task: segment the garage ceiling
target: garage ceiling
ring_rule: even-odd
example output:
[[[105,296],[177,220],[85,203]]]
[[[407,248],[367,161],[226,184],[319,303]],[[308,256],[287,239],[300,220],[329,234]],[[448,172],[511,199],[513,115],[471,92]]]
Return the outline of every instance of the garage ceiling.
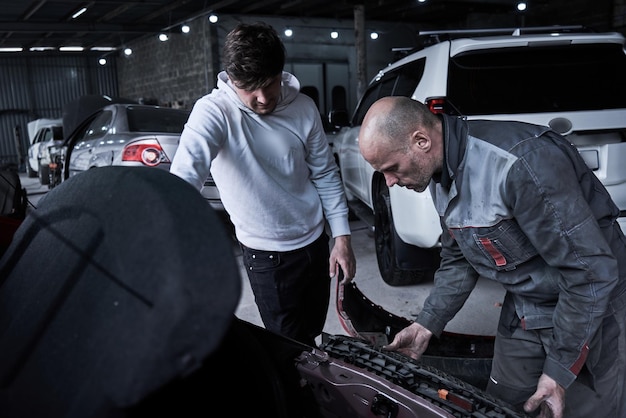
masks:
[[[602,29],[612,27],[613,0],[599,0],[592,2],[585,0],[531,0],[523,18],[515,7],[518,1],[512,0],[387,0],[332,0],[328,1],[296,0],[213,1],[199,0],[105,0],[94,1],[74,0],[0,0],[0,47],[22,47],[26,50],[32,47],[47,46],[78,45],[88,48],[95,46],[106,46],[117,47],[138,38],[158,33],[164,29],[178,25],[188,20],[213,13],[220,14],[309,18],[354,19],[355,4],[364,4],[365,20],[404,22],[412,23],[427,29],[465,29],[477,27],[501,27],[503,22],[514,22],[518,25],[541,26],[557,24],[566,25],[586,25]],[[86,11],[75,19],[71,16],[84,6]]]

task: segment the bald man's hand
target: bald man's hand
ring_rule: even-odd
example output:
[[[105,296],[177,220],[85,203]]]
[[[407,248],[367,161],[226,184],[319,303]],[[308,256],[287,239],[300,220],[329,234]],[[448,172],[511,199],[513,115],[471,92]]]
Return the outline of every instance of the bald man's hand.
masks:
[[[538,418],[563,418],[565,399],[565,389],[554,380],[545,374],[542,374],[539,379],[536,392],[528,399],[524,406],[524,410],[529,413],[533,412],[539,408],[540,412]]]
[[[432,336],[432,332],[421,325],[417,323],[413,323],[397,333],[392,343],[383,347],[383,349],[399,352],[416,360],[418,360],[425,351]]]

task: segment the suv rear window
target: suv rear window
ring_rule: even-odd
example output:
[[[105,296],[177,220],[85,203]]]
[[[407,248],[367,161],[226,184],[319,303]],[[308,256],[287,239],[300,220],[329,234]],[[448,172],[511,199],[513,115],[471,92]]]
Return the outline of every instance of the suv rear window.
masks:
[[[385,76],[370,86],[363,96],[354,115],[353,122],[354,126],[361,125],[364,118],[371,105],[377,100],[383,97],[392,96],[400,96],[411,97],[419,82],[423,74],[425,65],[425,59],[419,59],[385,74]]]
[[[626,56],[620,44],[584,44],[580,45],[537,46],[512,48],[490,49],[459,54],[450,60],[447,96],[448,112],[467,115],[508,114],[626,108],[626,84],[623,79],[626,72]]]

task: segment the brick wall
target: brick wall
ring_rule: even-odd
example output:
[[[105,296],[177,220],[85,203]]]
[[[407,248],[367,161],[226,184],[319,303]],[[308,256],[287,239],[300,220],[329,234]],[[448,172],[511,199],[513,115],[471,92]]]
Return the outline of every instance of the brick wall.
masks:
[[[178,27],[172,29],[167,42],[159,42],[156,34],[130,44],[134,54],[128,57],[120,56],[117,61],[119,96],[169,106],[181,103],[182,107],[190,109],[197,99],[208,93],[214,87],[217,73],[221,68],[220,58],[222,45],[226,34],[240,22],[262,20],[274,26],[281,35],[284,27],[293,27],[296,33],[293,38],[283,38],[287,52],[286,70],[290,71],[292,63],[342,63],[349,66],[351,79],[356,80],[356,54],[354,36],[354,22],[350,20],[283,18],[227,15],[220,17],[219,23],[211,24],[204,15],[190,22],[191,31],[187,34],[180,33]],[[367,42],[367,80],[380,69],[393,60],[392,47],[413,46],[415,29],[411,24],[372,22],[372,28],[383,32],[380,40]],[[350,84],[346,88],[350,93],[350,102],[354,105],[359,98]],[[341,36],[336,40],[329,38],[330,29],[341,30]]]
[[[201,18],[189,23],[191,30],[189,34],[182,34],[175,27],[167,42],[159,42],[156,35],[139,40],[128,46],[132,48],[133,54],[127,57],[122,55],[117,62],[119,88],[120,96],[168,106],[179,106],[190,109],[197,99],[210,91],[214,86],[215,75],[212,66],[213,53],[210,23]]]

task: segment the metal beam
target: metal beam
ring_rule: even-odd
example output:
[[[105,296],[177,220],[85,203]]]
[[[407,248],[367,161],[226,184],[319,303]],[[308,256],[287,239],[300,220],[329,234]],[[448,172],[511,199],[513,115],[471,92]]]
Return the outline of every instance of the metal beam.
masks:
[[[59,23],[47,22],[43,23],[31,22],[0,22],[0,32],[29,33],[45,33],[49,32],[72,33],[80,32],[91,33],[151,33],[149,32],[157,33],[163,28],[159,25],[141,24],[126,25],[110,24],[103,23],[101,24],[84,24],[75,22],[67,23]]]

